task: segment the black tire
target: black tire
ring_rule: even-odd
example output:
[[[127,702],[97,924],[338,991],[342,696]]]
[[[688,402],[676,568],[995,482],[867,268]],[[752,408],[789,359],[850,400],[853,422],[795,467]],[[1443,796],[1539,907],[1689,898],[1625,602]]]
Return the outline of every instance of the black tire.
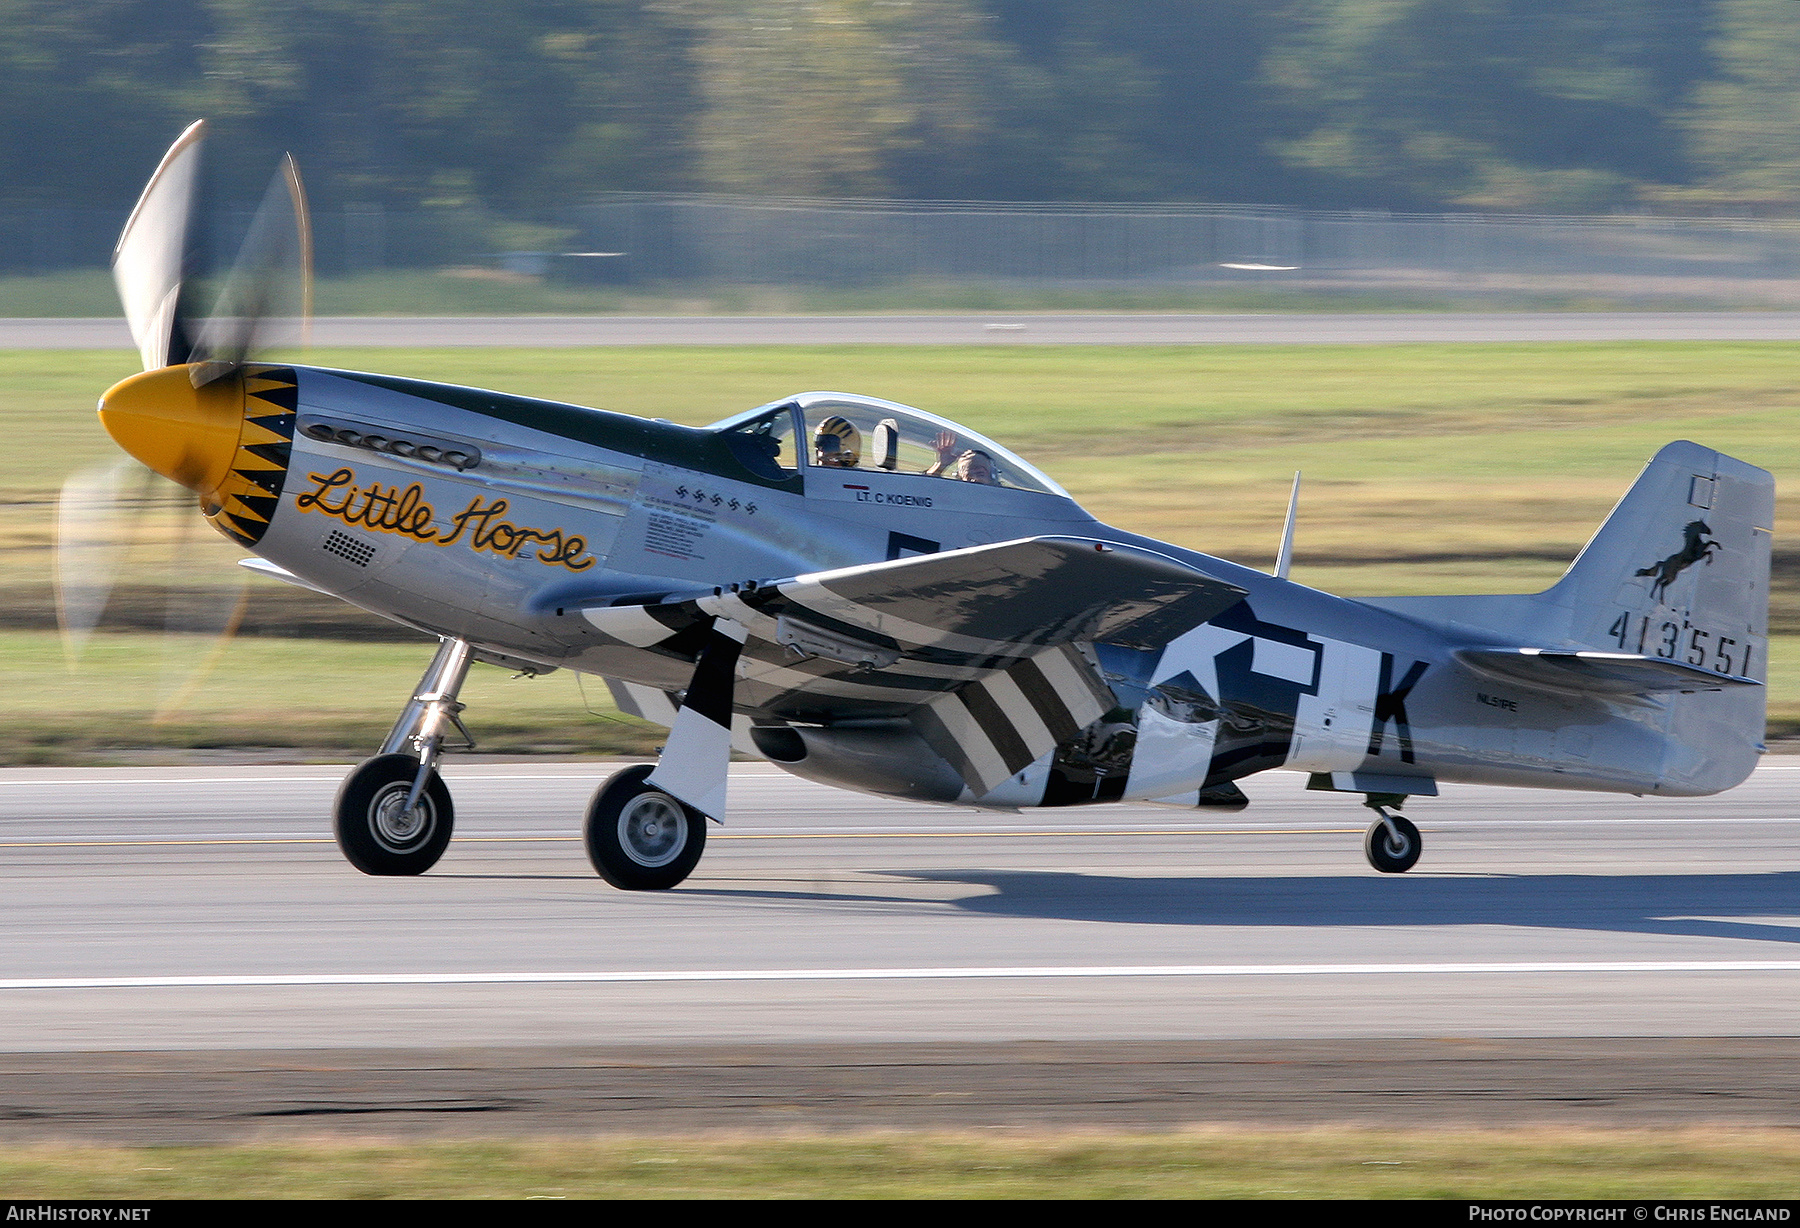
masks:
[[[613,775],[595,792],[584,824],[584,840],[590,860],[600,876],[613,886],[626,890],[665,890],[680,884],[693,870],[703,854],[707,820],[701,812],[645,782],[654,767],[646,764],[631,766]]]
[[[1365,836],[1364,846],[1366,857],[1373,868],[1384,873],[1403,873],[1416,865],[1422,850],[1422,839],[1417,827],[1407,819],[1394,814],[1391,820],[1400,837],[1400,844],[1396,845],[1389,833],[1386,821],[1378,820],[1372,824]]]
[[[334,811],[334,830],[340,849],[353,866],[367,874],[382,876],[418,875],[433,867],[451,840],[454,815],[450,792],[434,768],[410,816],[403,819],[399,812],[418,772],[419,760],[405,754],[387,754],[365,760],[346,777],[337,794]]]

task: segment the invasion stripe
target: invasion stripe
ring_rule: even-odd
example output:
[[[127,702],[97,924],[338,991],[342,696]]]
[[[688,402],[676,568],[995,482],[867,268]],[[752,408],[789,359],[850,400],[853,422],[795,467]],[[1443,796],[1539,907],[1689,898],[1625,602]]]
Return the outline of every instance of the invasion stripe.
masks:
[[[634,647],[649,648],[669,638],[673,633],[671,627],[641,606],[587,608],[581,611],[588,622],[606,634]]]
[[[721,620],[709,634],[707,642],[700,654],[682,707],[719,725],[729,728],[732,716],[732,700],[736,667],[742,644],[742,627]]]
[[[965,781],[980,794],[984,794],[1009,776],[1013,771],[990,737],[958,695],[953,694],[936,700],[929,707],[961,746],[976,770],[976,778]]]
[[[1059,744],[1076,735],[1082,727],[1074,719],[1068,706],[1046,678],[1035,660],[1027,660],[1008,670],[1006,675],[1031,705],[1051,735],[1051,745]]]
[[[976,767],[976,780],[966,781],[971,788],[978,783],[982,787],[976,792],[985,792],[1012,775],[1013,770],[986,731],[959,695],[947,695],[931,703],[931,711],[963,748],[963,752]]]
[[[1005,714],[1026,744],[1033,752],[1033,760],[1056,745],[1061,739],[1057,738],[1009,672],[994,675],[981,683],[984,689]]]
[[[986,735],[1006,766],[1006,777],[1028,766],[1037,757],[998,704],[988,692],[985,685],[979,683],[964,688],[956,694],[972,718]]]
[[[735,594],[728,594],[706,603],[715,611],[738,622],[747,628],[752,637],[772,643],[777,643],[778,629],[777,619],[757,606],[750,604]]]
[[[977,771],[961,744],[930,707],[921,707],[910,714],[909,721],[914,729],[933,751],[946,761],[966,784],[979,778]]]
[[[640,607],[650,619],[663,625],[669,634],[684,632],[709,619],[711,616],[699,610],[697,606],[687,602],[678,602]]]
[[[1084,727],[1116,705],[1116,698],[1073,648],[1066,646],[1033,658],[1047,680],[1066,704],[1078,727]]]
[[[916,710],[909,716],[914,728],[930,747],[954,767],[974,796],[982,796],[1010,774],[990,742],[974,724],[960,701],[952,696]]]

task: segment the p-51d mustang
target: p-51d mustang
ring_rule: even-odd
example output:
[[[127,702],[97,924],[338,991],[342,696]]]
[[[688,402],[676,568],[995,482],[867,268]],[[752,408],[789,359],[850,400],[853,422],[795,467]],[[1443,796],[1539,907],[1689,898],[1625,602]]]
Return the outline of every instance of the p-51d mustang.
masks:
[[[1275,767],[1310,773],[1310,787],[1361,795],[1377,814],[1364,846],[1376,870],[1402,872],[1418,860],[1421,836],[1396,810],[1445,781],[1667,795],[1708,795],[1743,781],[1761,753],[1773,481],[1767,472],[1689,442],[1663,447],[1558,584],[1539,594],[1349,600],[1207,556],[1098,523],[1049,478],[1001,446],[926,412],[872,398],[821,391],[783,398],[704,428],[415,379],[249,361],[275,268],[305,261],[305,212],[291,164],[279,175],[214,317],[196,324],[181,297],[201,131],[197,124],[168,153],[122,236],[114,268],[145,370],[105,393],[99,416],[125,451],[197,494],[206,519],[256,557],[245,564],[440,637],[439,651],[384,746],[348,776],[336,800],[335,832],[349,861],[369,874],[417,874],[434,865],[452,836],[452,802],[435,764],[459,724],[458,690],[473,659],[538,673],[563,667],[605,677],[621,707],[671,729],[658,764],[624,768],[599,787],[586,817],[586,847],[600,875],[623,889],[671,888],[696,867],[708,819],[725,820],[728,753],[735,747],[810,780],[884,796],[988,809],[1150,800],[1185,807],[1243,805],[1235,780]]]

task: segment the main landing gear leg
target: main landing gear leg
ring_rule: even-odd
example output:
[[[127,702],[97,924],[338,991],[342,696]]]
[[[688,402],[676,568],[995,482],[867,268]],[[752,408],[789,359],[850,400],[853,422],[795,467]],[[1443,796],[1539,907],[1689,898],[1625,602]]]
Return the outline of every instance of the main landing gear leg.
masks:
[[[463,639],[444,638],[417,689],[376,756],[361,763],[342,783],[335,802],[334,829],[342,853],[357,868],[370,875],[419,875],[436,863],[451,839],[454,815],[450,794],[435,767],[452,730],[463,740],[453,749],[471,749],[474,743],[459,717],[464,707],[457,699],[471,660],[471,645]]]
[[[1365,853],[1372,867],[1384,873],[1402,873],[1413,867],[1421,854],[1422,844],[1421,836],[1416,826],[1396,813],[1391,815],[1386,808],[1391,807],[1397,811],[1404,802],[1405,794],[1367,794],[1364,805],[1375,810],[1380,817],[1368,828],[1364,843]]]
[[[741,625],[718,618],[698,656],[695,670],[658,764],[627,767],[605,782],[592,799],[583,830],[588,855],[598,874],[613,886],[627,890],[666,890],[679,884],[693,871],[703,852],[708,817],[722,822],[725,814],[735,671],[747,633]]]

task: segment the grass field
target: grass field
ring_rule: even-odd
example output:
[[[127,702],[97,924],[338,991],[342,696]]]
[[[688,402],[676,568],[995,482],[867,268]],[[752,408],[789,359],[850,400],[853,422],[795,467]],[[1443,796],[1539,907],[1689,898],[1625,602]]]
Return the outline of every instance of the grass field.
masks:
[[[1293,470],[1306,471],[1294,579],[1348,595],[1536,590],[1552,582],[1658,445],[1687,437],[1773,469],[1785,492],[1800,478],[1800,348],[1780,343],[1620,343],[1350,347],[833,347],[314,351],[308,361],[481,385],[698,424],[809,387],[867,392],[918,405],[986,431],[1039,463],[1100,517],[1123,527],[1261,567],[1270,565]],[[47,555],[52,494],[70,468],[117,456],[89,410],[99,391],[134,368],[128,353],[0,351],[0,429],[29,444],[0,450],[0,584],[14,628],[41,627],[48,608]],[[1777,519],[1776,629],[1800,632],[1800,553],[1785,553],[1800,506],[1784,496]],[[1784,729],[1800,723],[1800,680],[1784,666],[1770,693]],[[188,559],[230,571],[231,548],[205,535]],[[385,726],[394,702],[371,695],[365,720]],[[31,710],[9,703],[9,721],[33,721]]]
[[[314,305],[320,315],[479,315],[901,313],[1112,311],[1143,312],[1561,310],[1669,310],[1791,305],[1765,302],[1754,285],[1716,286],[1688,296],[1659,291],[1648,296],[1509,287],[1472,292],[1467,281],[1442,289],[1260,278],[1204,283],[1049,283],[1034,281],[911,279],[865,286],[801,287],[686,284],[630,286],[568,284],[478,268],[402,270],[317,280]],[[110,274],[102,269],[80,269],[44,275],[0,277],[0,317],[106,317],[120,314]]]
[[[598,1198],[1052,1198],[1793,1199],[1800,1191],[1800,1131],[1774,1129],[1580,1130],[1394,1130],[1339,1128],[1284,1130],[1222,1128],[1163,1133],[919,1133],[567,1140],[335,1141],[207,1147],[118,1148],[44,1145],[0,1148],[0,1185],[11,1199]]]
[[[0,676],[6,680],[6,703],[0,711],[0,764],[105,760],[122,749],[250,747],[283,750],[295,757],[342,761],[372,754],[414,689],[435,645],[421,636],[409,644],[242,636],[231,641],[205,671],[215,641],[153,634],[96,634],[73,672],[65,664],[60,639],[53,631],[0,631]],[[516,678],[503,669],[477,663],[472,669],[461,696],[482,752],[646,755],[664,740],[667,731],[618,713],[603,682],[561,671],[538,678]]]

